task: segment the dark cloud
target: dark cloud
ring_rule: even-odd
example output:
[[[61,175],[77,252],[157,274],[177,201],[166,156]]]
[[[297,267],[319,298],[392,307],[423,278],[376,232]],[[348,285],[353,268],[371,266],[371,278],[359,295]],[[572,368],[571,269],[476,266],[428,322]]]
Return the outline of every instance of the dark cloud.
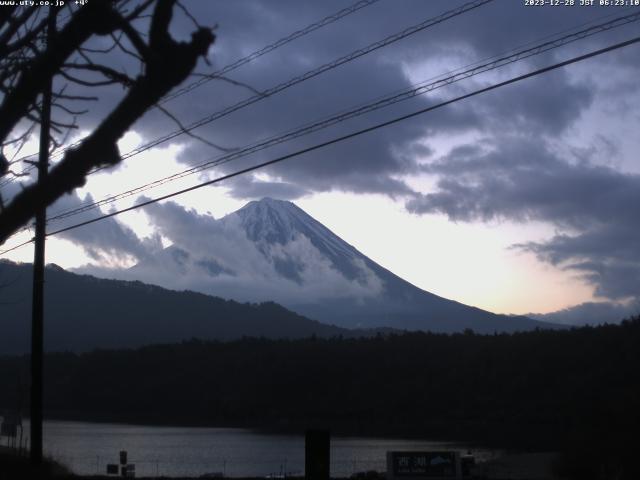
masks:
[[[549,262],[575,270],[596,286],[598,295],[618,299],[632,294],[638,257],[630,247],[636,236],[622,226],[638,223],[640,199],[639,179],[602,164],[614,155],[616,145],[588,144],[573,152],[583,160],[569,163],[547,145],[564,141],[596,99],[614,97],[622,103],[621,92],[637,92],[637,60],[628,49],[589,62],[594,72],[616,80],[605,88],[574,70],[558,71],[455,104],[414,119],[269,167],[270,181],[246,177],[226,184],[236,198],[258,198],[265,195],[293,199],[315,192],[338,191],[385,194],[393,198],[406,198],[409,212],[443,214],[456,221],[537,220],[551,223],[563,231],[547,242],[520,246]],[[499,0],[358,59],[196,130],[196,134],[225,147],[241,147],[410,86],[406,71],[420,69],[426,77],[504,52],[613,12],[605,8],[533,8],[511,0]],[[231,78],[263,90],[463,3],[446,0],[404,0],[400,8],[389,0],[385,0],[285,46],[229,74]],[[305,1],[302,8],[299,0],[212,2],[190,0],[184,4],[202,24],[218,24],[217,40],[210,53],[211,67],[201,62],[198,72],[210,72],[348,5],[341,0]],[[500,75],[493,74],[473,79],[347,122],[219,167],[217,173],[225,173],[312,145],[442,101],[485,85]],[[164,105],[186,125],[252,95],[248,89],[215,80]],[[99,234],[95,228],[74,230],[67,237],[83,244],[94,258],[123,252],[139,259],[153,249],[116,221],[106,220]],[[517,74],[625,37],[634,26],[584,40],[559,53],[551,52],[525,61],[525,66],[508,71]],[[174,232],[178,225],[190,225],[185,232],[217,227],[206,218],[165,208],[166,224],[153,214],[158,230]],[[173,121],[157,109],[148,112],[134,127],[146,141],[178,129]],[[184,135],[171,141],[183,145],[179,160],[188,166],[199,164],[221,152]],[[125,92],[113,87],[101,90],[101,101],[79,120],[85,129],[93,128]],[[453,150],[448,156],[435,159],[436,143],[461,134],[484,140]],[[437,178],[437,190],[418,195],[401,178],[421,172]],[[177,9],[171,33],[186,40],[195,26]],[[116,67],[135,76],[137,67],[130,57],[114,53],[111,59]],[[95,47],[105,39],[94,39]]]
[[[403,71],[404,66],[433,60],[442,68],[460,66],[461,58],[450,58],[455,51],[464,52],[470,60],[496,54],[611,12],[601,8],[568,8],[549,13],[550,9],[525,8],[520,2],[498,0],[400,41],[264,101],[198,130],[199,134],[222,145],[239,146],[373,98],[409,86]],[[361,191],[367,176],[371,175],[372,187],[364,191],[380,191],[380,176],[387,178],[412,171],[412,162],[397,160],[392,148],[404,145],[427,133],[489,128],[487,118],[496,128],[541,129],[559,132],[572,123],[590,99],[587,87],[570,83],[562,73],[546,80],[508,89],[467,106],[452,107],[384,134],[380,133],[358,141],[354,146],[315,156],[325,162],[321,168],[316,161],[277,170],[283,177],[292,171],[290,180],[312,190],[326,190],[331,185],[344,190]],[[259,89],[267,88],[457,6],[464,2],[406,0],[399,9],[384,0],[291,43],[228,74]],[[210,72],[347,6],[343,1],[304,2],[285,0],[266,4],[246,1],[226,2],[206,2],[191,0],[184,5],[204,25],[217,25],[217,40],[210,53],[211,67],[201,61],[197,71]],[[250,95],[247,90],[219,81],[213,82],[164,105],[186,124]],[[81,127],[91,130],[125,93],[119,86],[91,89],[99,94],[102,101],[90,105],[90,112],[80,118]],[[177,129],[173,121],[156,109],[149,112],[135,127],[147,140]],[[216,152],[186,136],[175,140],[189,145],[182,158],[185,163],[194,164]],[[117,70],[136,76],[139,66],[131,57],[116,50],[106,55],[106,61]],[[171,30],[176,38],[187,39],[194,28],[193,21],[176,8]],[[333,132],[344,132],[407,110],[399,108],[345,125]],[[357,184],[341,180],[334,172],[348,165],[362,180]],[[109,39],[93,38],[88,46],[96,48],[108,46]],[[87,93],[80,87],[70,86],[70,93]],[[409,110],[423,105],[427,100],[416,100]],[[300,147],[305,142],[293,142],[288,151]],[[598,45],[603,42],[595,37],[587,41]],[[143,32],[147,27],[147,20],[138,23]]]
[[[513,48],[600,16],[606,9],[575,8],[549,13],[547,9],[526,8],[519,2],[498,0],[388,46],[196,130],[197,134],[221,146],[240,147],[409,86],[406,71],[424,63],[438,65],[436,73]],[[523,131],[538,135],[559,135],[571,126],[593,99],[590,85],[572,82],[567,74],[559,71],[542,79],[534,80],[439,110],[426,116],[370,134],[268,169],[281,183],[295,185],[300,191],[317,192],[335,190],[363,193],[381,193],[393,196],[411,195],[411,189],[397,178],[417,172],[416,156],[405,154],[416,141],[429,141],[434,135],[467,132]],[[263,90],[462,4],[464,2],[407,0],[399,9],[384,0],[286,45],[230,73],[229,77]],[[303,2],[288,0],[266,3],[244,2],[185,1],[186,8],[204,25],[217,25],[217,40],[209,55],[210,66],[201,61],[198,72],[209,73],[347,6],[344,1]],[[256,163],[406,113],[485,84],[487,80],[467,82],[339,125],[325,131],[254,155],[245,161],[234,162],[222,168],[226,173],[249,163]],[[187,125],[253,94],[248,90],[223,81],[213,81],[164,105],[174,115]],[[93,89],[102,98],[79,120],[82,127],[90,131],[125,93],[119,86]],[[177,124],[157,108],[148,112],[135,126],[146,141],[179,129]],[[184,163],[193,166],[221,152],[185,135],[171,141],[186,146],[179,159]],[[105,57],[114,68],[135,77],[139,68],[135,60],[115,50]],[[176,8],[171,30],[174,37],[187,40],[194,28],[193,21]],[[248,190],[233,188],[236,198],[256,198],[256,186],[267,187],[250,181]],[[545,61],[530,58],[526,63],[533,66],[553,60],[554,54],[545,54]],[[110,39],[93,38],[89,47],[105,47]],[[87,93],[71,85],[69,93]],[[140,21],[139,28],[145,31],[147,20]],[[593,44],[603,43],[595,37],[587,41]],[[284,196],[296,198],[290,190]]]
[[[415,171],[415,160],[393,154],[395,148],[408,144],[421,136],[425,130],[416,125],[407,124],[384,130],[346,142],[339,146],[326,148],[269,168],[268,173],[307,190],[315,191],[344,190],[396,194],[408,191],[407,187],[397,182],[378,181],[396,175]],[[353,92],[358,91],[362,98],[370,98],[388,85],[408,85],[399,68],[391,65],[379,65],[366,84],[361,85],[361,79],[369,74],[369,64],[352,65],[357,74],[343,78],[336,78],[328,82],[315,79],[301,92],[284,92],[276,99],[263,101],[244,112],[238,112],[238,116],[220,121],[202,129],[200,133],[226,145],[243,146],[251,139],[266,138],[291,129],[311,120],[319,119],[354,103]],[[253,155],[249,160],[251,164],[267,160],[369,125],[384,118],[380,114],[352,120],[323,131]],[[198,142],[192,142],[181,154],[180,161],[196,165],[213,152]],[[226,172],[240,168],[243,162],[233,162],[226,167]],[[396,112],[407,111],[406,107],[397,107]],[[236,196],[242,196],[242,190],[238,190]]]
[[[455,149],[448,155],[425,165],[423,170],[438,176],[437,191],[415,197],[407,203],[407,209],[415,213],[441,213],[456,221],[487,221],[504,220],[524,222],[533,220],[547,222],[564,231],[545,242],[530,242],[515,247],[535,253],[543,261],[577,272],[584,280],[593,285],[597,296],[613,299],[635,298],[640,296],[640,252],[637,248],[640,238],[636,227],[640,222],[640,176],[621,172],[612,168],[587,162],[570,163],[562,159],[543,143],[506,138],[497,144],[491,143],[468,145]]]
[[[473,102],[476,106],[479,115],[486,121],[490,121],[494,130],[502,131],[507,130],[531,133],[543,133],[547,135],[556,136],[562,133],[578,119],[583,111],[590,105],[593,98],[593,94],[590,88],[585,85],[578,85],[572,84],[566,71],[555,71],[542,77],[526,80],[523,84],[504,87],[487,95],[479,101]]]
[[[452,68],[460,65],[463,60],[449,57],[452,51],[465,52],[469,58],[481,58],[542,37],[602,14],[598,9],[553,14],[530,11],[519,4],[497,1],[372,53],[198,129],[196,133],[221,145],[239,147],[397,90],[410,87],[404,70],[409,66],[431,61]],[[559,135],[575,122],[592,101],[592,93],[587,85],[573,83],[565,72],[558,72],[539,80],[534,80],[439,110],[421,118],[373,133],[274,167],[267,171],[284,182],[297,185],[301,189],[315,192],[335,190],[393,195],[411,195],[410,189],[396,178],[416,172],[416,158],[401,153],[418,140],[428,140],[432,135],[479,131],[490,135],[497,131],[524,131],[539,135]],[[393,9],[381,2],[281,48],[229,74],[233,78],[247,83],[258,89],[268,88],[423,20],[453,8],[451,2],[406,2],[401,9]],[[212,51],[213,66],[218,67],[346,6],[340,2],[309,2],[299,9],[299,2],[284,1],[265,5],[249,2],[217,3],[193,2],[189,4],[197,18],[215,18],[219,25],[218,42]],[[247,164],[266,160],[446,99],[484,84],[487,80],[469,82],[341,124],[326,131],[254,155],[245,161],[236,161],[223,168],[228,172]],[[184,121],[201,118],[251,95],[247,90],[222,82],[212,82],[168,104],[171,111]],[[184,137],[177,140],[186,146],[179,159],[189,165],[197,164],[218,152],[195,140]],[[176,128],[157,112],[151,114],[137,127],[148,137]],[[192,27],[186,19],[178,19],[176,30],[185,33]],[[526,62],[532,66],[552,60],[553,56],[547,53],[544,62],[537,58]],[[242,197],[244,192],[238,188],[232,195]],[[254,198],[251,188],[244,198]]]
[[[286,200],[295,200],[309,194],[310,192],[294,184],[290,183],[271,181],[263,181],[247,176],[242,176],[228,182],[224,186],[232,188],[231,195],[237,198],[244,199],[260,199],[266,197],[271,197]]]
[[[519,245],[522,249],[533,252],[544,261],[575,271],[589,283],[595,286],[595,294],[600,297],[616,299],[640,298],[640,254],[637,247],[640,243],[640,235],[635,225],[609,223],[600,225],[586,232],[572,236],[566,235],[558,235],[545,242]]]
[[[522,221],[531,220],[548,221],[561,226],[582,229],[594,224],[636,222],[640,219],[640,176],[626,174],[610,167],[584,162],[571,163],[562,159],[540,140],[506,137],[487,142],[455,149],[447,155],[423,166],[423,170],[439,177],[437,191],[416,197],[407,203],[408,210],[415,213],[441,213],[456,221],[484,221],[505,219]]]

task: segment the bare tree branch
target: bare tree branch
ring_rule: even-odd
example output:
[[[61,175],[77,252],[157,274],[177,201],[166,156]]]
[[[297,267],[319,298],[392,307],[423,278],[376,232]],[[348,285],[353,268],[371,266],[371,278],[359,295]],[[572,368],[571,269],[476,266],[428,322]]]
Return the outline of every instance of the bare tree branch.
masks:
[[[81,79],[67,72],[68,71],[61,70],[60,73],[62,76],[71,82],[80,85],[90,87],[95,87],[100,86],[111,85],[119,82],[117,80],[109,79],[111,80],[94,81]]]
[[[238,149],[234,148],[223,147],[208,140],[194,133],[186,128],[179,119],[175,116],[169,111],[158,103],[157,102],[154,106],[160,110],[164,114],[177,124],[181,131],[188,136],[197,140],[222,152],[229,153]]]
[[[113,39],[115,45],[117,45],[120,49],[120,50],[129,55],[137,59],[138,60],[142,63],[144,63],[144,61],[143,57],[124,46],[122,42],[122,36],[117,36],[113,34],[111,34],[111,38]]]
[[[149,31],[149,41],[141,51],[145,69],[131,84],[124,97],[93,131],[74,148],[68,149],[62,158],[52,169],[44,181],[28,186],[13,199],[0,214],[0,244],[21,227],[27,224],[38,208],[50,204],[64,194],[84,185],[88,173],[94,169],[114,165],[122,161],[116,143],[138,119],[172,89],[184,81],[194,69],[199,58],[205,56],[215,37],[211,29],[201,28],[193,32],[190,42],[176,42],[169,33],[169,27],[172,17],[175,0],[156,0]],[[59,73],[70,55],[80,47],[92,34],[113,35],[114,31],[125,29],[126,18],[112,8],[112,4],[104,0],[93,0],[75,14],[58,35],[54,49],[48,47],[45,52],[33,61],[33,71],[51,75]],[[0,139],[5,138],[20,119],[31,116],[30,109],[44,81],[22,72],[15,86],[0,106]],[[71,128],[75,125],[57,122],[53,124]],[[75,97],[59,93],[57,99]],[[22,99],[16,98],[16,91],[24,94]],[[140,41],[144,42],[141,36],[135,35]]]
[[[125,16],[125,20],[129,22],[141,17],[139,16],[152,4],[154,0],[145,0],[128,15]]]
[[[30,7],[25,9],[23,13],[16,18],[8,17],[9,26],[0,37],[0,56],[5,56],[10,47],[9,43],[11,39],[37,10],[36,7]]]
[[[93,63],[82,64],[70,63],[64,63],[65,68],[98,72],[113,82],[120,83],[126,86],[129,86],[133,84],[134,80],[125,74],[106,66]]]
[[[112,6],[108,0],[93,0],[75,14],[62,31],[57,34],[55,45],[50,45],[44,53],[35,57],[29,68],[23,70],[11,94],[5,97],[0,108],[0,139],[5,138],[11,131],[22,117],[27,108],[42,90],[47,79],[59,71],[65,60],[83,43],[93,34],[107,34],[118,26],[113,22],[109,22],[114,18]]]
[[[186,17],[190,19],[196,28],[202,28],[202,27],[197,20],[183,5],[179,0],[177,0],[177,5],[182,11],[185,15]]]

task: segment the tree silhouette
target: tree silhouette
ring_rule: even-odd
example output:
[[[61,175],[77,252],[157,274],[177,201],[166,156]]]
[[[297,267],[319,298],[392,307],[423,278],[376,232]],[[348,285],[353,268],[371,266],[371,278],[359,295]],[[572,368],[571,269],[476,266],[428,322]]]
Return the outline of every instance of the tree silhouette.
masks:
[[[51,24],[44,7],[7,6],[0,9],[0,89],[2,96],[0,107],[0,185],[6,184],[6,177],[18,174],[4,152],[7,147],[23,145],[39,122],[42,109],[40,95],[51,78],[62,79],[68,84],[94,89],[119,83],[125,90],[124,96],[88,136],[65,151],[60,161],[52,168],[44,181],[27,186],[6,205],[0,200],[0,245],[29,221],[37,210],[85,184],[87,173],[95,169],[114,166],[122,160],[116,143],[143,114],[192,73],[199,58],[205,56],[215,37],[211,28],[197,26],[188,42],[177,41],[170,35],[169,30],[176,5],[189,15],[177,0],[92,0],[81,6],[51,7],[47,14],[55,16],[56,31],[52,42],[46,44],[43,39],[47,24]],[[90,102],[99,100],[93,93],[70,94],[63,85],[52,94],[58,114],[67,117],[52,119],[51,126],[54,133],[51,149],[59,148],[72,129],[78,128],[75,117],[83,112],[70,107],[78,102]],[[141,74],[132,78],[109,63],[114,54],[128,55],[139,62]],[[88,46],[88,41],[102,36],[111,43],[105,47],[95,48]]]

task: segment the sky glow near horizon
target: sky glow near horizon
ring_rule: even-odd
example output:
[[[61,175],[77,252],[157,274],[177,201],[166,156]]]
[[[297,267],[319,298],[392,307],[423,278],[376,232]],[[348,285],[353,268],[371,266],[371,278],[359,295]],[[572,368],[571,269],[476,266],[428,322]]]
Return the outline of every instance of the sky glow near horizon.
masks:
[[[186,209],[220,218],[262,194],[290,200],[377,263],[424,290],[496,313],[547,313],[594,301],[628,304],[637,302],[640,289],[640,253],[631,251],[639,234],[628,228],[632,220],[640,218],[640,202],[635,206],[633,189],[640,184],[639,146],[640,98],[637,45],[450,106],[414,120],[306,155],[257,173],[252,184],[230,181],[170,199]],[[438,75],[607,15],[629,13],[629,9],[569,8],[534,9],[515,2],[499,0],[336,69],[196,131],[222,145],[240,146]],[[403,2],[400,9],[383,0],[234,71],[230,76],[261,90],[464,2]],[[317,3],[282,2],[270,5],[247,2],[185,3],[198,17],[219,24],[218,39],[209,56],[214,66],[200,65],[197,71],[212,70],[353,3],[344,1]],[[509,67],[485,74],[261,153],[222,168],[195,175],[143,193],[152,198],[223,174],[478,88],[637,35],[638,22]],[[217,153],[208,146],[184,136],[127,160],[115,171],[92,175],[76,196],[100,199],[192,166]],[[186,124],[249,95],[244,89],[218,82],[212,82],[168,104]],[[69,269],[88,265],[123,269],[136,263],[134,255],[91,257],[81,241],[51,237],[47,244],[47,261]],[[122,153],[176,127],[156,112],[149,112],[119,144]],[[155,231],[146,214],[141,210],[117,216],[117,222],[130,228],[140,238],[151,238]],[[32,261],[30,246],[6,256],[16,261]],[[135,204],[137,195],[103,208],[103,213]],[[193,27],[176,13],[175,32],[190,31]],[[30,237],[26,232],[7,243],[7,247]],[[76,216],[67,225],[94,216]],[[279,181],[290,187],[284,197]],[[98,112],[87,121],[100,121]],[[54,204],[48,215],[61,209]]]

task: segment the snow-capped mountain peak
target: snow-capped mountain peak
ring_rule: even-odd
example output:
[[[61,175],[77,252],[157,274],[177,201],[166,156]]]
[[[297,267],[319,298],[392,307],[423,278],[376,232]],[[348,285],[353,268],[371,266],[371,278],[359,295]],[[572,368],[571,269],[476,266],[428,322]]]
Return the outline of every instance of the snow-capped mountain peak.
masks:
[[[267,197],[257,201],[250,202],[239,210],[222,219],[222,221],[229,221],[234,217],[239,217],[241,224],[249,239],[264,248],[267,245],[279,244],[284,245],[302,236],[307,237],[315,247],[332,258],[334,262],[341,258],[359,256],[359,252],[305,212],[293,203],[288,201],[278,200]]]
[[[153,259],[140,262],[130,272],[169,288],[186,288],[241,301],[275,301],[310,318],[347,327],[387,327],[451,332],[471,328],[479,332],[487,332],[531,329],[544,325],[529,319],[497,315],[447,299],[419,289],[371,260],[291,202],[266,198],[252,202],[219,220],[189,212],[176,217],[166,230],[173,244]]]

